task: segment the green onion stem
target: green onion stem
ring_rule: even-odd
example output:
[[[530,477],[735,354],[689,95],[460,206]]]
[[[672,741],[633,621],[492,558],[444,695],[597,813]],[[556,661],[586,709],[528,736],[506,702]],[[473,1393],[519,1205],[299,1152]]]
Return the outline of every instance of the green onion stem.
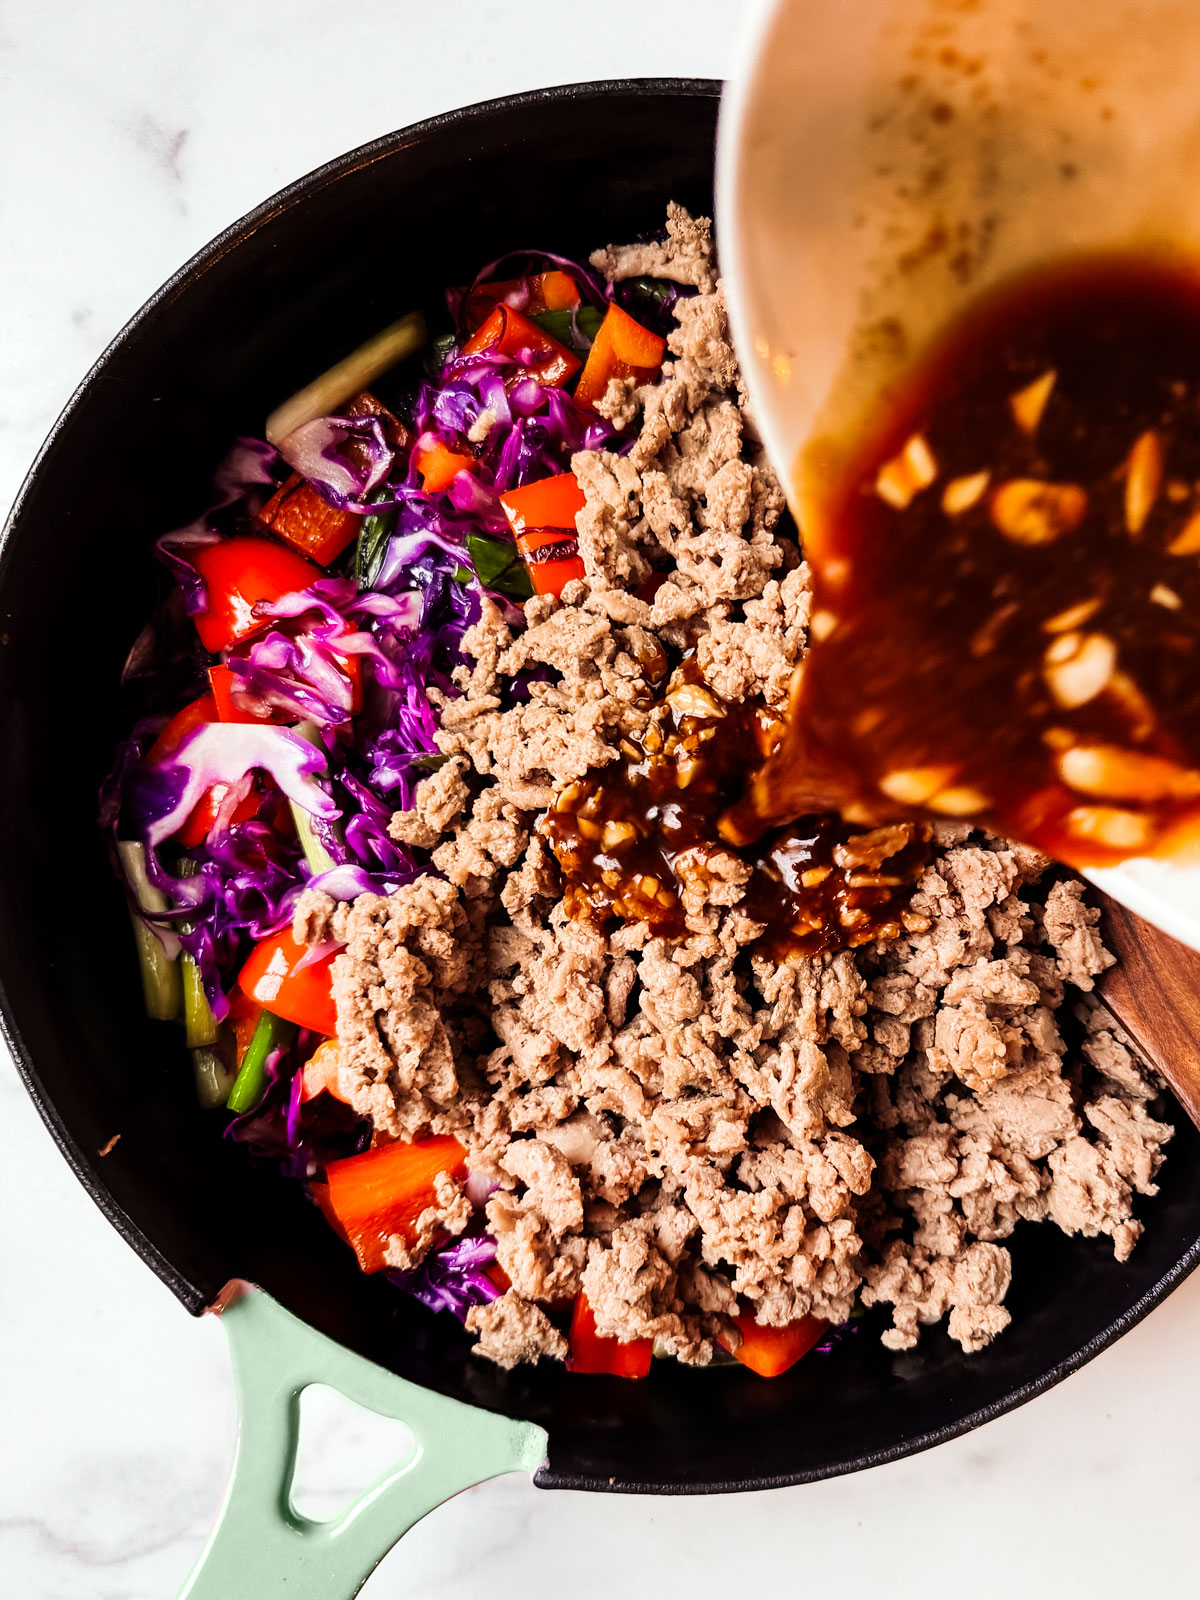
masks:
[[[310,814],[301,806],[289,798],[289,803],[299,840],[308,865],[314,875],[331,870],[337,865],[334,859],[315,833]],[[308,720],[296,723],[292,730],[296,735],[319,749],[318,728],[315,722]]]
[[[603,320],[604,313],[590,305],[579,306],[573,313],[570,309],[549,310],[535,315],[531,319],[553,337],[573,348],[582,349],[589,348],[596,335]]]
[[[236,1077],[222,1049],[206,1046],[192,1049],[191,1053],[195,1075],[198,1100],[202,1108],[208,1110],[225,1105]],[[223,1046],[226,1042],[223,1036],[217,1043]]]
[[[167,954],[162,942],[150,926],[131,909],[130,914],[140,968],[146,1012],[151,1019],[169,1021],[178,1019],[182,1003],[182,982],[179,962]],[[167,899],[147,878],[143,847],[139,841],[122,841],[117,847],[123,869],[138,906],[145,912],[160,913],[168,911]]]
[[[421,312],[413,312],[386,327],[277,407],[266,420],[265,435],[269,442],[277,445],[293,431],[312,420],[337,413],[340,407],[373,382],[378,376],[423,347],[428,340],[425,322]]]
[[[231,1111],[239,1114],[252,1110],[262,1098],[266,1088],[266,1062],[272,1051],[289,1043],[296,1030],[295,1025],[264,1009],[248,1047],[226,1103]]]
[[[390,508],[384,511],[371,513],[364,516],[360,528],[355,548],[354,563],[354,577],[360,590],[371,588],[379,569],[397,516],[395,508]]]
[[[195,960],[185,950],[181,957],[181,967],[184,1020],[188,1047],[194,1049],[215,1044],[219,1036],[219,1025],[214,1015],[205,992],[199,967]]]
[[[219,1037],[220,1029],[205,992],[199,967],[194,958],[185,950],[180,957],[183,1016],[188,1047],[193,1049],[213,1045]],[[199,869],[197,862],[185,857],[180,864],[180,875],[186,877],[195,876]],[[181,932],[190,933],[195,925],[189,921],[181,924]]]
[[[336,864],[328,851],[314,833],[309,813],[293,800],[289,800],[298,838],[309,866],[314,874],[322,873],[331,870]]]

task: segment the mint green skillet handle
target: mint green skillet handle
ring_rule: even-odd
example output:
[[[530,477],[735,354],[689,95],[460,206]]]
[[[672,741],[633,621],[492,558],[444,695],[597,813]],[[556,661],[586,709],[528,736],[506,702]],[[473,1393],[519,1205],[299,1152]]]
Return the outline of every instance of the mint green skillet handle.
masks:
[[[231,1348],[239,1411],[238,1435],[228,1488],[215,1528],[180,1596],[185,1600],[352,1600],[393,1544],[423,1516],[462,1489],[509,1471],[532,1471],[546,1459],[545,1430],[473,1408],[414,1385],[334,1344],[290,1314],[261,1290],[251,1290],[232,1303],[220,1316]],[[368,1488],[345,1512],[330,1522],[312,1522],[292,1510],[291,1486],[297,1451],[300,1395],[314,1382],[333,1387],[355,1402],[407,1425],[417,1437],[413,1452]]]

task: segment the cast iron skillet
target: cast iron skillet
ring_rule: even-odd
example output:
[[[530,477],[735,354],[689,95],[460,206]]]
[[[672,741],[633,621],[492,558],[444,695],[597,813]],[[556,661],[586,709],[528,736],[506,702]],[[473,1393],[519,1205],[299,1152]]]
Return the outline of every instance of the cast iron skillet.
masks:
[[[473,1357],[459,1328],[365,1276],[297,1189],[252,1166],[196,1106],[181,1034],[144,1020],[124,909],[94,823],[96,785],[132,710],[115,688],[125,652],[149,611],[155,579],[149,542],[205,505],[209,472],[234,432],[255,433],[276,401],[415,303],[437,311],[441,285],[469,280],[479,264],[507,249],[538,244],[573,255],[659,226],[667,199],[710,210],[718,84],[706,80],[582,84],[511,98],[438,117],[344,156],[284,191],[212,242],[149,302],[98,361],[53,429],[8,522],[0,564],[0,979],[4,1029],[28,1088],[68,1162],[106,1216],[195,1315],[233,1278],[251,1279],[323,1334],[420,1385],[549,1430],[548,1461],[536,1476],[542,1486],[682,1493],[760,1488],[823,1478],[903,1456],[971,1428],[1053,1385],[1135,1323],[1197,1263],[1200,1214],[1200,1137],[1181,1114],[1159,1196],[1144,1208],[1148,1231],[1128,1264],[1116,1264],[1106,1240],[1069,1240],[1048,1227],[1017,1232],[1011,1328],[984,1353],[966,1358],[938,1331],[911,1354],[888,1355],[869,1324],[824,1358],[813,1356],[770,1384],[733,1367],[699,1372],[660,1362],[648,1382],[573,1377],[552,1362],[508,1374]]]

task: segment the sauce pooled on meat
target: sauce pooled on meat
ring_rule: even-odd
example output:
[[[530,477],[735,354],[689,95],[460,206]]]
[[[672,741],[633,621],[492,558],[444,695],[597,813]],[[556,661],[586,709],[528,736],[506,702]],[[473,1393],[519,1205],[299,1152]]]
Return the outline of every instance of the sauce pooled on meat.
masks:
[[[564,788],[538,826],[565,874],[564,901],[570,915],[601,922],[613,917],[646,923],[656,936],[682,936],[689,889],[711,903],[714,883],[728,882],[749,920],[764,925],[757,947],[774,958],[856,946],[928,927],[927,919],[907,910],[911,890],[929,857],[927,826],[905,822],[867,830],[830,813],[807,814],[736,854],[719,838],[719,818],[783,735],[783,723],[760,705],[724,705],[706,685],[690,657],[672,676],[663,699],[638,743],[624,739],[620,758]]]

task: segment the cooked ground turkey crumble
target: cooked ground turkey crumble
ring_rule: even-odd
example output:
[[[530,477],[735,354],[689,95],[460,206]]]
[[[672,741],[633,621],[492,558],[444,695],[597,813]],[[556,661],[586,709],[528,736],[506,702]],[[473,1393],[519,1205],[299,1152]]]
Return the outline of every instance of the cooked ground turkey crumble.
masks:
[[[1020,1219],[1049,1221],[1068,1233],[1108,1236],[1122,1261],[1140,1236],[1132,1197],[1151,1194],[1170,1129],[1146,1110],[1162,1087],[1088,991],[1110,961],[1080,887],[1034,851],[956,826],[941,826],[911,907],[928,926],[894,941],[776,964],[751,949],[759,928],[739,907],[746,870],[732,851],[684,895],[686,937],[665,941],[635,922],[600,929],[565,915],[560,873],[535,825],[562,787],[616,758],[621,738],[645,730],[664,653],[691,651],[715,695],[780,707],[806,640],[808,572],[782,521],[784,496],[760,449],[731,347],[708,223],[671,207],[666,242],[605,249],[592,262],[615,279],[648,271],[689,285],[660,383],[639,389],[614,380],[601,405],[609,417],[641,427],[627,453],[582,452],[571,463],[588,500],[577,527],[587,578],[525,605],[527,627],[515,634],[490,603],[466,638],[460,698],[444,700],[438,744],[450,760],[421,784],[414,809],[393,818],[394,837],[428,854],[435,870],[386,898],[363,896],[348,906],[308,893],[295,917],[297,938],[346,942],[334,966],[342,1093],[387,1138],[454,1133],[468,1150],[470,1167],[499,1183],[486,1209],[512,1289],[467,1317],[481,1353],[504,1365],[566,1353],[565,1340],[541,1307],[585,1291],[601,1335],[650,1339],[687,1362],[708,1363],[718,1334],[735,1347],[738,1299],[769,1325],[810,1313],[840,1324],[859,1303],[892,1307],[887,1347],[910,1348],[923,1325],[941,1321],[966,1351],[979,1350],[1008,1324],[1009,1236]],[[460,1186],[445,1178],[413,1244],[394,1237],[388,1262],[405,1269],[471,1217]],[[531,666],[544,669],[521,701],[505,692]]]

